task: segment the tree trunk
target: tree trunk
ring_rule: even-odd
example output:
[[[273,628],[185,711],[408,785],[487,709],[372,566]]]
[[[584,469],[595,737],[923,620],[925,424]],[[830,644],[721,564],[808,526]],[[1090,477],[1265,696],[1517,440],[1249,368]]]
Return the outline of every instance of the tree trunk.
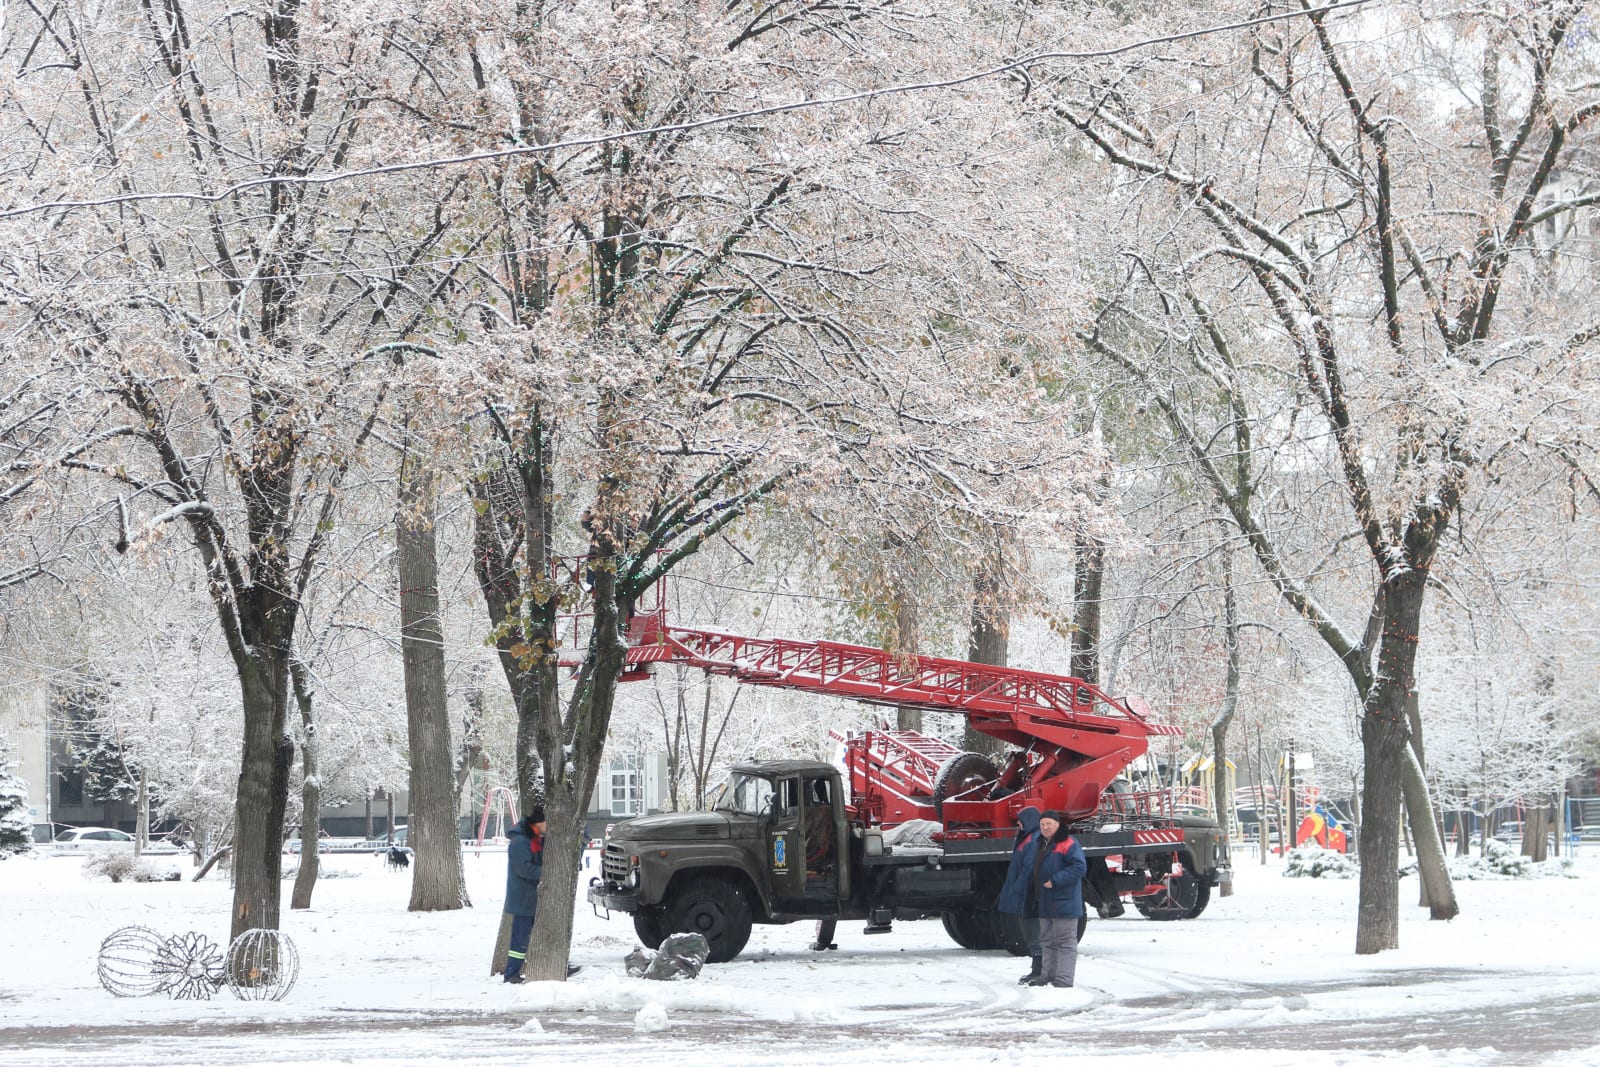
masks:
[[[1398,875],[1402,782],[1411,759],[1408,736],[1407,697],[1414,686],[1415,660],[1427,571],[1414,567],[1398,571],[1386,582],[1384,615],[1377,672],[1364,704],[1361,726],[1364,778],[1362,794],[1362,820],[1358,841],[1360,872],[1356,953],[1370,954],[1398,948]]]
[[[513,917],[508,913],[502,911],[491,957],[491,975],[502,975],[505,971],[508,958],[510,937]]]
[[[1452,919],[1459,911],[1448,874],[1447,861],[1440,831],[1440,824],[1426,780],[1426,762],[1422,719],[1417,695],[1414,690],[1408,695],[1407,710],[1412,758],[1408,763],[1403,787],[1407,821],[1415,845],[1419,871],[1419,906],[1429,908],[1431,918]],[[1430,825],[1426,829],[1420,824],[1425,821]]]
[[[1455,917],[1460,911],[1448,872],[1446,856],[1422,768],[1418,763],[1415,749],[1407,751],[1403,771],[1402,787],[1408,822],[1416,848],[1421,894],[1420,906],[1429,907],[1431,919],[1447,920]]]
[[[140,857],[148,846],[149,828],[148,777],[145,767],[141,764],[139,770],[138,788],[136,802],[136,819],[134,852],[135,858]]]
[[[1104,575],[1104,547],[1099,541],[1080,533],[1075,542],[1074,583],[1074,627],[1072,635],[1071,674],[1096,685],[1099,679],[1099,656],[1102,624],[1101,615]]]
[[[1002,598],[1003,562],[998,552],[986,556],[974,574],[967,658],[973,662],[1002,667],[1008,664],[1008,645],[1009,613]],[[963,749],[997,757],[1007,749],[1005,743],[973,728],[971,720],[967,718],[963,732]]]
[[[439,605],[433,476],[418,469],[414,452],[403,457],[396,525],[397,559],[400,594],[401,638],[410,754],[408,840],[412,853],[412,888],[408,911],[456,910],[468,904],[457,833],[452,776],[452,754],[446,692],[443,634]],[[393,822],[391,807],[390,832],[392,840]]]
[[[557,700],[554,657],[542,657],[537,668],[542,690],[537,736],[539,756],[545,768],[545,805],[548,828],[538,914],[525,966],[531,980],[566,980],[581,856],[580,838],[584,811],[595,787],[627,649],[617,621],[633,613],[633,590],[619,589],[617,567],[597,567],[593,584],[594,624],[585,658],[564,712]],[[623,539],[619,533],[621,507],[615,499],[607,498],[605,483],[596,509],[606,524],[600,543],[606,558],[618,558]],[[554,602],[542,608],[533,626],[536,634],[554,633]]]
[[[256,928],[274,930],[279,928],[283,832],[294,743],[285,731],[288,681],[288,632],[253,645],[241,676],[244,724],[244,740],[234,817],[233,898],[229,943],[245,931]]]
[[[301,719],[304,738],[302,749],[302,809],[300,862],[292,893],[291,910],[310,908],[314,889],[320,873],[320,783],[319,750],[313,700],[304,666],[297,660],[291,663],[291,679]]]
[[[1544,862],[1548,857],[1548,839],[1553,827],[1554,820],[1549,809],[1542,803],[1535,806],[1531,803],[1527,809],[1520,851],[1522,855],[1536,862]]]
[[[453,810],[459,813],[464,790],[474,770],[480,768],[484,763],[481,730],[483,715],[482,665],[473,665],[466,689],[464,702],[466,707],[463,724],[462,737],[455,766],[453,786]]]
[[[907,661],[918,654],[920,642],[920,621],[915,593],[907,583],[897,583],[894,593],[895,641],[892,650],[897,657],[904,657]],[[898,730],[920,732],[925,728],[922,708],[902,706],[897,708],[896,725]]]
[[[1223,557],[1224,595],[1224,635],[1227,657],[1223,707],[1211,726],[1213,745],[1213,770],[1212,779],[1213,807],[1221,830],[1224,852],[1228,846],[1232,807],[1227,774],[1228,761],[1227,732],[1237,709],[1242,667],[1239,615],[1233,577],[1231,554],[1225,547]],[[1221,887],[1221,896],[1232,896],[1232,885],[1230,881]]]
[[[208,857],[191,879],[191,881],[197,882],[206,876],[214,866],[231,855],[231,844],[224,844]]]

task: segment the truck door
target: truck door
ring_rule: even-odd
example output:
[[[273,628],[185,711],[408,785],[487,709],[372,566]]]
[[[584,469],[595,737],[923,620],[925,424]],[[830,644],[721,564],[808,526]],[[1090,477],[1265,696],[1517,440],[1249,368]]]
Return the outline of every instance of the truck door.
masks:
[[[820,885],[835,877],[837,873],[837,850],[836,815],[830,779],[824,775],[804,779],[802,794],[804,813],[802,824],[806,840],[806,864],[808,892],[816,893]]]
[[[790,910],[803,899],[805,888],[805,841],[803,829],[800,780],[797,776],[777,779],[768,836],[767,862],[774,905],[780,910]]]

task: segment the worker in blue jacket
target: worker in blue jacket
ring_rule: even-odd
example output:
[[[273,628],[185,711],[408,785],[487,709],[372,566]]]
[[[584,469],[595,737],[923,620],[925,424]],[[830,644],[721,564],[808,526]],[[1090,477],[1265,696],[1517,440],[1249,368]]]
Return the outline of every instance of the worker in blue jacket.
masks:
[[[506,983],[520,984],[525,980],[522,974],[527,948],[537,913],[538,886],[542,876],[544,837],[547,824],[543,807],[535,805],[509,835],[507,880],[503,910],[512,916],[510,943],[504,977]]]
[[[1064,988],[1073,987],[1077,958],[1077,930],[1083,911],[1082,881],[1088,868],[1081,845],[1066,831],[1064,814],[1051,810],[1040,817],[1040,830],[1043,837],[1035,865],[1042,962],[1042,980],[1028,983]]]
[[[1019,984],[1041,984],[1042,962],[1039,934],[1040,928],[1033,874],[1042,837],[1040,831],[1040,810],[1029,805],[1020,810],[1017,818],[1019,826],[1006,875],[996,902],[996,909],[1001,913],[1018,916],[1031,960],[1031,971],[1019,979]]]

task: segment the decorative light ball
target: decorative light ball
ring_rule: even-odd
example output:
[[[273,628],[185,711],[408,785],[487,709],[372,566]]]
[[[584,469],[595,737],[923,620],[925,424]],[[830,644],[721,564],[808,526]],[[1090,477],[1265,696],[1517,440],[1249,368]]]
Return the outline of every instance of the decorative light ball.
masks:
[[[223,982],[223,953],[217,944],[199,933],[189,932],[166,939],[157,958],[157,968],[162,977],[162,988],[176,999],[209,999]]]
[[[225,967],[227,985],[238,998],[248,1000],[282,1000],[292,989],[299,974],[299,957],[292,940],[280,930],[252,929],[240,934],[229,947]]]
[[[98,953],[97,972],[100,983],[111,994],[118,997],[148,996],[163,991],[164,976],[157,967],[157,960],[166,940],[163,935],[145,926],[134,925],[117,929],[102,942]]]

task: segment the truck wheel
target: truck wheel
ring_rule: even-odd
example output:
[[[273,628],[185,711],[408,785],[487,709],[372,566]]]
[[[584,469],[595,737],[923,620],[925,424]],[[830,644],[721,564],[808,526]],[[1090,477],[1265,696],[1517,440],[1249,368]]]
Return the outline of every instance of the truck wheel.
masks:
[[[708,963],[730,962],[747,944],[752,928],[752,910],[745,893],[739,886],[718,878],[699,878],[687,883],[675,894],[666,912],[669,920],[662,929],[672,931],[698,933],[706,937],[710,950]]]
[[[993,762],[981,754],[973,752],[963,752],[949,758],[940,768],[935,777],[932,793],[933,806],[940,820],[944,821],[943,806],[945,799],[997,781],[999,773]]]
[[[1208,906],[1211,887],[1209,883],[1202,881],[1198,883],[1197,902],[1185,912],[1183,919],[1192,919],[1198,917]]]
[[[1020,957],[1029,955],[1027,938],[1022,926],[1023,920],[1018,916],[995,911],[991,913],[998,941],[998,947],[1002,947],[1011,955]]]
[[[633,916],[633,922],[637,937],[646,948],[653,950],[657,949],[666,935],[662,927],[663,918],[659,915],[638,913]]]
[[[1164,891],[1134,898],[1135,906],[1144,917],[1156,921],[1171,921],[1196,917],[1203,912],[1209,901],[1210,887],[1208,883],[1195,875],[1186,873],[1178,877],[1170,878]]]
[[[968,910],[945,912],[942,916],[943,926],[954,941],[963,948],[976,951],[998,948],[993,927],[987,912]]]

